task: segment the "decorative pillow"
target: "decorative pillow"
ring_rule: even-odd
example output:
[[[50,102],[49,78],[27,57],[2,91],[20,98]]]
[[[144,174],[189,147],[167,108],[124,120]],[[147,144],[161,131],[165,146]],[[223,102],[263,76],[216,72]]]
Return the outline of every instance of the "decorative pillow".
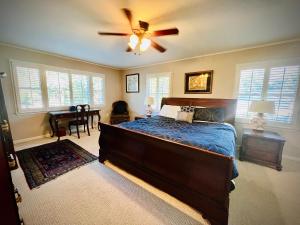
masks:
[[[160,110],[159,115],[162,116],[171,118],[176,119],[177,115],[177,112],[180,111],[180,106],[168,105],[163,105],[162,109]]]
[[[180,106],[181,110],[181,112],[194,112],[195,106]]]
[[[196,108],[206,108],[202,106],[180,106],[182,112],[194,112]]]
[[[194,118],[192,119],[196,122],[197,121],[203,121],[216,122],[223,123],[224,121],[225,115],[224,108],[195,108],[194,114]]]
[[[194,112],[190,112],[178,111],[177,114],[176,120],[181,121],[185,121],[191,123],[193,122],[193,118]]]

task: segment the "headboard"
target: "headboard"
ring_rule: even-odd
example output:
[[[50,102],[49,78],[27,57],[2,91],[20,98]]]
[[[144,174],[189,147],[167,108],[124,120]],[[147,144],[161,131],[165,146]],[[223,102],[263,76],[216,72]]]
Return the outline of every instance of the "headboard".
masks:
[[[161,103],[161,107],[164,105],[169,105],[190,106],[201,106],[205,107],[210,108],[216,107],[225,109],[225,121],[231,124],[234,124],[235,118],[237,100],[235,99],[224,99],[204,98],[180,98],[170,97],[168,98],[163,98]]]

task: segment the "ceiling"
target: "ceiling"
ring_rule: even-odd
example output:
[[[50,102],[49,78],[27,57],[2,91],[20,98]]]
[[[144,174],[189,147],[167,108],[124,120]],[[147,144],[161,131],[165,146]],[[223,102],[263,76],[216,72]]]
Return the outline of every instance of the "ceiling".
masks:
[[[75,58],[121,69],[181,59],[224,51],[250,47],[275,42],[300,38],[300,0],[228,0],[224,1],[216,0],[128,0],[47,0],[0,0],[0,42],[7,43]],[[176,26],[179,30],[179,36],[171,36],[157,37],[154,39],[168,50],[164,53],[160,53],[152,48],[140,55],[125,52],[128,41],[127,37],[98,36],[97,31],[130,32],[130,26],[120,9],[125,7],[132,10],[134,22],[137,26],[138,20],[149,21],[151,30],[171,28]]]

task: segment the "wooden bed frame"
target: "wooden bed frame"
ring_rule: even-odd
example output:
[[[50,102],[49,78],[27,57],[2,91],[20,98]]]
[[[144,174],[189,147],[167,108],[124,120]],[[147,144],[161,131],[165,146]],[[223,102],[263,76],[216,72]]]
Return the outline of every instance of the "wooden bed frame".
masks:
[[[101,133],[99,140],[100,149],[99,152],[99,161],[102,163],[107,160],[162,190],[170,194],[201,212],[204,218],[208,219],[212,225],[228,225],[229,195],[231,188],[231,181],[233,166],[233,159],[229,157],[202,149],[171,141],[108,124],[100,123]],[[225,108],[225,115],[226,121],[232,124],[234,123],[236,104],[236,100],[232,99],[210,99],[188,98],[163,98],[162,104],[184,106],[189,105],[209,107],[221,107]]]

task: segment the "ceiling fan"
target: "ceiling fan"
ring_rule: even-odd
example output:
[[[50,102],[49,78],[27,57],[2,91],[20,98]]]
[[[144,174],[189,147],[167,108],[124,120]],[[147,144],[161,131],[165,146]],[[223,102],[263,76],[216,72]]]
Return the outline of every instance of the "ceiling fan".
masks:
[[[139,53],[147,50],[150,46],[150,45],[157,50],[162,53],[166,51],[166,48],[163,47],[153,40],[152,37],[164,36],[169,35],[178,35],[179,31],[177,28],[175,28],[160,30],[153,31],[152,33],[148,32],[149,24],[149,23],[140,20],[139,22],[139,26],[138,28],[134,28],[132,24],[132,14],[130,10],[125,8],[122,9],[122,10],[129,22],[132,32],[133,33],[128,33],[106,32],[98,32],[99,35],[125,36],[130,36],[128,45],[129,45],[126,51],[129,52],[134,51],[138,51]]]

